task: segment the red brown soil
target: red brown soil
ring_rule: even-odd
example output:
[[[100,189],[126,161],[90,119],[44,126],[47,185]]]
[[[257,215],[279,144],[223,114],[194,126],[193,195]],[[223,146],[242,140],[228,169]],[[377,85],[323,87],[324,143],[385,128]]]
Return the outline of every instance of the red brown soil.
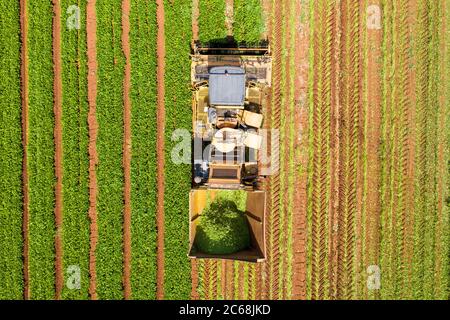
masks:
[[[88,0],[87,7],[87,46],[88,68],[88,97],[89,109],[88,116],[89,138],[89,199],[90,203],[89,212],[89,217],[91,221],[90,230],[90,256],[89,263],[90,281],[89,292],[91,299],[97,300],[96,285],[96,259],[95,254],[98,236],[97,219],[96,205],[97,199],[97,190],[96,167],[98,160],[98,156],[96,146],[98,127],[96,116],[97,79],[96,41],[96,9],[95,11],[96,0]]]
[[[295,94],[296,108],[298,105],[298,112],[295,112],[294,119],[295,132],[301,135],[294,141],[294,150],[303,150],[295,155],[295,165],[299,164],[305,169],[307,165],[308,135],[308,115],[307,106],[309,59],[309,26],[308,21],[301,25],[300,20],[295,30],[298,30],[293,39],[296,48],[295,53],[295,65],[298,66],[295,77]],[[307,240],[306,236],[307,230],[307,178],[306,169],[301,176],[297,169],[295,173],[293,212],[293,284],[291,300],[306,299],[306,272],[307,268],[306,264]],[[301,1],[296,1],[296,13],[310,8],[301,6]]]
[[[202,277],[203,286],[204,298],[205,300],[209,300],[211,299],[210,290],[210,283],[211,279],[210,274],[210,265],[211,261],[209,259],[203,261],[203,279]]]
[[[193,39],[194,41],[199,39],[199,27],[198,23],[199,13],[199,1],[202,1],[200,0],[192,0],[192,27]]]
[[[158,28],[157,35],[157,288],[156,296],[159,300],[164,299],[164,196],[165,184],[164,177],[165,155],[164,149],[165,143],[164,137],[165,127],[165,87],[164,83],[165,69],[165,28],[164,5],[163,0],[157,0],[157,24]]]
[[[21,87],[22,109],[22,135],[23,153],[22,176],[23,208],[23,266],[24,288],[24,300],[30,300],[29,273],[29,246],[28,233],[29,211],[28,206],[29,202],[28,189],[28,181],[27,160],[28,154],[27,150],[28,140],[28,71],[27,48],[27,32],[28,28],[27,15],[27,0],[20,0],[20,19],[21,41]]]
[[[381,67],[377,62],[381,55],[382,34],[381,30],[373,30],[369,29],[367,32],[367,43],[366,45],[369,49],[367,53],[367,95],[368,105],[366,117],[367,117],[367,134],[366,138],[367,166],[366,178],[368,187],[365,196],[366,215],[365,230],[365,241],[364,246],[366,250],[364,266],[366,268],[371,265],[379,265],[380,235],[379,229],[380,227],[381,203],[380,193],[381,181],[381,160],[379,157],[380,152],[381,134]],[[380,5],[380,1],[372,1],[373,4]],[[364,285],[366,297],[367,297],[367,287]]]
[[[54,128],[55,150],[55,174],[56,178],[55,195],[55,220],[56,226],[55,249],[56,256],[55,261],[55,274],[56,272],[55,287],[56,291],[55,298],[60,301],[64,282],[63,265],[62,230],[63,216],[62,208],[63,204],[62,193],[63,169],[62,164],[63,153],[62,144],[62,78],[61,73],[62,69],[61,52],[61,9],[60,0],[53,0],[53,54],[54,76],[54,108],[55,124]]]
[[[245,299],[244,284],[245,279],[244,278],[244,263],[240,262],[239,261],[236,270],[238,278],[238,291],[235,293],[237,294],[236,298],[239,300],[243,300]]]
[[[130,98],[131,78],[130,44],[129,40],[130,24],[129,18],[131,5],[131,0],[123,0],[122,5],[122,47],[126,62],[125,66],[123,87],[124,103],[124,136],[123,155],[124,177],[124,219],[123,224],[124,240],[124,273],[123,277],[124,293],[124,297],[126,300],[131,299],[132,294],[130,278],[131,278],[131,193],[131,150],[132,146],[131,135],[131,102]]]
[[[225,22],[227,30],[227,35],[229,36],[233,36],[233,29],[234,9],[234,0],[225,0]]]
[[[231,261],[226,260],[228,261],[225,262],[226,266],[226,272],[227,286],[227,290],[226,288],[227,294],[226,299],[229,300],[233,300],[235,297],[234,292],[235,288],[234,283],[234,263]]]
[[[221,297],[224,299],[226,296],[226,286],[227,282],[226,271],[226,265],[225,260],[220,261],[221,265],[220,267],[221,269],[221,280],[220,278],[221,284]]]
[[[198,272],[198,261],[195,259],[191,259],[191,277],[192,281],[191,296],[191,300],[199,300],[200,298],[198,290],[199,285]]]

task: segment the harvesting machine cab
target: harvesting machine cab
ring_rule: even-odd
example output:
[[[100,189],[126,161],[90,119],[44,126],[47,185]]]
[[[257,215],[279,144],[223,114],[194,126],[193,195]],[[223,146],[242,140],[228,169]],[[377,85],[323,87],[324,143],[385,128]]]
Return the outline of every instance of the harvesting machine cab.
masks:
[[[267,92],[271,85],[271,59],[269,46],[229,48],[212,48],[195,43],[193,49],[191,73],[193,92],[193,131],[194,135],[193,184],[194,188],[234,190],[238,189],[253,190],[258,188],[258,183],[262,178],[259,161],[259,154],[263,147],[263,138],[259,131],[263,125],[263,114]]]
[[[190,248],[189,257],[202,259],[215,258],[259,262],[265,260],[265,222],[266,194],[259,188],[264,177],[264,169],[261,164],[261,154],[266,146],[261,131],[263,127],[265,106],[272,79],[272,62],[269,45],[267,43],[258,47],[236,46],[230,47],[215,47],[203,46],[197,42],[193,46],[191,72],[193,124],[193,189],[190,195]],[[196,231],[206,202],[217,192],[229,192],[233,190],[240,190],[246,193],[246,209],[245,213],[251,237],[251,246],[245,250],[229,255],[213,255],[200,252],[195,245]]]

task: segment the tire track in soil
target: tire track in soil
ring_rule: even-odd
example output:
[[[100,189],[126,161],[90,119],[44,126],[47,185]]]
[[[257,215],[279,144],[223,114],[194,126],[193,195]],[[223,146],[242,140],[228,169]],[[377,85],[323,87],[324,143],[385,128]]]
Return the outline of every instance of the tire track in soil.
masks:
[[[198,290],[199,285],[198,272],[199,272],[198,267],[198,262],[195,260],[197,259],[192,259],[191,262],[191,276],[192,282],[191,295],[191,299],[194,300],[199,300],[200,298]]]
[[[88,67],[88,96],[89,112],[88,116],[89,138],[89,200],[90,204],[89,211],[89,217],[91,221],[90,230],[90,251],[89,266],[90,280],[89,293],[92,300],[97,300],[96,285],[96,259],[95,254],[98,236],[97,219],[96,205],[97,199],[97,190],[96,167],[98,160],[98,156],[96,146],[98,127],[96,116],[97,82],[96,38],[96,9],[95,11],[96,0],[88,0],[87,7],[87,45]]]
[[[227,35],[229,36],[233,36],[233,31],[234,11],[234,0],[225,0],[225,22],[227,30]]]
[[[23,153],[22,176],[23,208],[23,266],[24,288],[24,300],[30,300],[29,271],[29,244],[28,233],[29,211],[28,207],[29,203],[29,198],[28,187],[29,183],[27,163],[28,155],[27,149],[28,143],[28,74],[27,45],[28,22],[27,21],[27,0],[20,0],[20,20],[21,46],[21,87],[22,109],[22,135]]]
[[[62,160],[63,156],[62,133],[62,70],[61,47],[61,7],[60,0],[53,0],[53,49],[54,81],[54,110],[55,124],[54,129],[55,151],[55,175],[56,179],[55,192],[55,224],[56,228],[55,245],[55,299],[60,300],[64,283],[63,264],[62,231],[63,213],[62,209],[63,205],[62,184],[63,178],[63,173]]]
[[[165,27],[164,4],[163,0],[157,0],[157,50],[157,289],[156,295],[158,300],[164,299],[164,196],[165,184],[164,177],[165,155],[164,149],[165,143],[164,137],[165,127],[165,85],[164,81],[165,77]]]
[[[198,22],[199,14],[199,1],[202,1],[200,0],[192,0],[192,28],[193,40],[195,41],[199,39],[199,26]]]
[[[294,57],[295,65],[298,66],[295,73],[295,90],[294,94],[295,104],[299,111],[294,114],[294,122],[295,132],[299,134],[294,142],[294,149],[297,150],[295,157],[295,175],[293,207],[293,279],[293,285],[291,299],[298,300],[306,300],[306,256],[307,240],[306,242],[307,222],[307,176],[305,168],[307,168],[307,152],[302,151],[307,149],[307,139],[303,138],[307,136],[308,127],[307,100],[309,64],[309,18],[304,20],[299,19],[295,29],[298,30],[293,39],[296,48]],[[308,3],[297,0],[295,4],[295,11],[304,17],[309,17],[309,13]],[[303,172],[298,169],[300,165]]]
[[[131,223],[131,159],[132,145],[131,122],[131,101],[130,97],[131,81],[130,41],[129,37],[130,27],[130,22],[129,18],[131,6],[131,0],[123,0],[122,5],[122,46],[125,59],[124,79],[123,84],[124,116],[124,133],[123,156],[124,178],[124,221],[123,219],[124,247],[123,260],[124,266],[123,282],[124,290],[124,297],[127,301],[132,298],[131,279]]]
[[[332,71],[333,56],[331,54],[333,42],[332,34],[336,22],[334,2],[321,1],[321,5],[314,12],[314,19],[316,23],[314,34],[314,63],[315,67],[312,92],[313,106],[312,115],[313,131],[311,140],[312,144],[310,167],[311,174],[309,178],[311,182],[310,205],[311,217],[310,224],[311,232],[310,271],[311,291],[310,295],[311,299],[324,299],[329,297],[329,257],[330,253],[329,248],[329,215],[330,208],[333,204],[330,200],[328,194],[332,189],[330,183],[330,161],[332,149],[337,147],[331,143],[331,133],[330,123],[336,120],[331,117],[330,112],[335,91],[332,85],[332,77],[336,75]]]

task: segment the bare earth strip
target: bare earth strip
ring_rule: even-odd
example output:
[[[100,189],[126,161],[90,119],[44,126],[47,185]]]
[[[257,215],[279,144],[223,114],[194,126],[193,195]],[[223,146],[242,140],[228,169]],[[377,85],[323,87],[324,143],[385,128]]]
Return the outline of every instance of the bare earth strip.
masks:
[[[23,162],[23,171],[22,175],[23,183],[23,244],[24,293],[24,299],[27,300],[30,298],[29,273],[29,246],[28,231],[29,211],[28,206],[29,202],[28,189],[28,182],[27,159],[28,154],[27,150],[28,140],[28,72],[27,49],[27,32],[28,28],[27,23],[27,0],[20,0],[20,17],[21,39],[22,46],[21,47],[21,84],[22,106],[22,118]]]
[[[365,215],[365,239],[364,246],[366,249],[365,261],[364,263],[366,268],[372,265],[379,265],[380,237],[379,231],[381,208],[380,189],[381,183],[380,179],[381,173],[380,145],[381,139],[381,68],[379,61],[381,57],[382,30],[370,28],[367,31],[366,84],[366,105],[367,103],[365,131],[366,141],[365,147],[367,154],[366,165],[365,192],[364,196],[366,217]],[[364,298],[375,298],[379,296],[373,291],[369,292],[366,287]],[[369,0],[368,5],[380,5],[380,0]]]
[[[62,194],[62,186],[63,176],[62,159],[63,155],[62,144],[62,80],[61,41],[61,7],[60,0],[53,0],[53,53],[54,75],[54,106],[55,124],[54,128],[55,150],[55,174],[56,178],[55,195],[55,220],[56,226],[55,249],[56,256],[55,259],[55,269],[56,275],[55,284],[56,288],[55,298],[60,301],[64,280],[63,269],[62,234],[62,207],[63,203]]]
[[[124,189],[124,218],[123,222],[124,242],[124,273],[123,277],[124,293],[124,297],[126,300],[131,299],[132,292],[130,279],[131,277],[131,150],[132,146],[131,135],[131,102],[130,98],[131,80],[130,43],[129,39],[130,25],[129,15],[130,15],[131,0],[123,0],[122,5],[122,45],[124,56],[126,61],[124,73],[123,93],[124,97],[124,136],[123,155],[124,177],[125,182]]]
[[[193,39],[194,41],[199,39],[199,26],[198,22],[199,14],[199,1],[202,1],[200,0],[192,0],[192,25]]]
[[[227,32],[228,36],[232,36],[233,34],[233,29],[234,9],[234,0],[225,0],[225,23],[227,28]],[[265,0],[261,0],[263,1]]]
[[[165,28],[164,7],[163,0],[157,0],[157,24],[158,28],[157,37],[157,233],[157,290],[156,295],[159,300],[164,299],[164,191],[165,187],[164,178],[164,174],[165,152],[164,147],[165,143],[164,139],[165,127],[165,87],[164,83],[165,69]]]
[[[96,116],[97,82],[96,38],[96,12],[95,10],[96,0],[88,0],[87,7],[87,45],[88,67],[88,94],[89,112],[88,116],[89,138],[89,187],[90,191],[89,198],[90,204],[89,213],[89,217],[91,221],[90,232],[90,258],[89,262],[90,280],[90,284],[89,291],[91,299],[97,300],[96,285],[96,263],[95,252],[98,238],[97,217],[96,207],[97,191],[96,166],[98,162],[98,158],[96,146],[98,127]]]
[[[287,298],[306,300],[306,236],[307,228],[306,224],[307,192],[307,145],[308,141],[307,136],[308,125],[307,100],[309,61],[309,2],[304,2],[297,0],[295,10],[300,13],[300,18],[296,27],[297,32],[294,39],[296,48],[295,53],[295,65],[297,66],[295,78],[295,102],[298,109],[294,116],[294,124],[297,135],[294,144],[294,149],[297,150],[295,157],[295,191],[293,207],[294,212],[293,221],[293,244],[294,248],[293,257],[293,280],[292,296]]]

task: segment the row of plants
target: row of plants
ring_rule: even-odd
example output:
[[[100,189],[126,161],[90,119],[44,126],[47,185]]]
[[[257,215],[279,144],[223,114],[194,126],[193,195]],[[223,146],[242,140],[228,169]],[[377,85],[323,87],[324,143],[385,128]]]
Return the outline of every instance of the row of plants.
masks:
[[[61,24],[62,94],[63,157],[62,161],[63,171],[63,221],[62,230],[63,252],[63,265],[64,279],[68,284],[63,286],[62,299],[89,299],[89,249],[90,243],[89,238],[90,222],[88,217],[89,199],[88,171],[89,161],[87,152],[89,140],[87,120],[88,113],[87,90],[86,22],[86,10],[87,0],[79,0],[75,3],[79,10],[79,16],[80,20],[78,26],[76,22],[77,12],[73,0],[61,0]],[[79,287],[77,281],[78,269],[80,278]]]
[[[198,20],[199,30],[199,40],[203,43],[208,43],[212,45],[219,45],[226,42],[227,32],[226,22],[225,17],[225,13],[226,7],[225,0],[203,0],[199,2],[199,16]]]
[[[123,221],[124,201],[123,197],[124,183],[124,175],[122,163],[123,155],[123,83],[125,62],[121,44],[121,23],[122,19],[121,0],[96,2],[97,24],[97,51],[98,73],[97,84],[98,88],[97,105],[96,109],[97,113],[98,128],[97,149],[98,154],[97,177],[98,186],[97,207],[98,240],[96,250],[96,260],[97,292],[99,299],[123,299],[123,284],[122,280],[123,274]]]
[[[233,31],[234,37],[237,42],[240,43],[244,42],[248,44],[257,44],[261,40],[261,36],[265,30],[265,26],[263,14],[262,4],[261,0],[234,0],[234,8]]]
[[[166,59],[165,80],[165,130],[165,148],[166,152],[165,163],[165,197],[164,201],[165,217],[165,275],[164,290],[166,299],[189,299],[191,290],[190,262],[187,256],[189,245],[189,194],[191,186],[191,164],[177,164],[172,161],[172,152],[179,139],[173,139],[172,135],[176,129],[184,129],[192,131],[192,118],[190,80],[190,45],[192,37],[191,21],[192,5],[192,0],[182,0],[176,1],[164,0],[165,14]]]
[[[54,160],[54,131],[53,90],[52,32],[53,7],[51,2],[44,2],[37,0],[28,0],[27,4],[28,36],[27,42],[28,46],[27,54],[28,58],[28,95],[29,99],[28,108],[28,118],[29,122],[27,150],[28,154],[27,165],[29,180],[29,221],[28,226],[29,248],[29,286],[31,299],[53,299],[55,295],[55,250],[54,246],[55,230],[54,208],[55,200],[54,189],[55,183]]]
[[[1,228],[0,237],[0,299],[19,299],[23,298],[22,231],[22,159],[23,155],[22,140],[20,80],[20,31],[19,18],[20,12],[19,1],[10,3],[0,2],[0,11],[2,15],[0,22],[0,46],[1,50],[0,59],[0,107],[1,111],[0,116],[0,200],[0,224]]]
[[[156,34],[157,30],[156,17],[156,5],[155,1],[138,0],[132,2],[130,15],[131,77],[132,131],[131,190],[132,222],[132,250],[131,283],[133,299],[156,299],[156,293],[156,195],[156,170],[157,166],[156,159],[156,102],[157,92],[156,69],[157,65],[156,56]]]

